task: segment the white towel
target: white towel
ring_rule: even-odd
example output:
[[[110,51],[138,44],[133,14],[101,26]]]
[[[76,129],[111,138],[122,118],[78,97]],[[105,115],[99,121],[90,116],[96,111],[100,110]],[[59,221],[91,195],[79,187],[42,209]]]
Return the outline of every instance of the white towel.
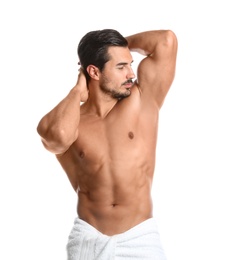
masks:
[[[111,236],[104,235],[86,222],[78,218],[75,218],[74,225],[70,233],[67,245],[67,250],[68,260],[129,260],[133,259],[146,260],[144,259],[153,260],[167,260],[161,244],[158,229],[154,218],[151,218],[139,224],[123,233]]]

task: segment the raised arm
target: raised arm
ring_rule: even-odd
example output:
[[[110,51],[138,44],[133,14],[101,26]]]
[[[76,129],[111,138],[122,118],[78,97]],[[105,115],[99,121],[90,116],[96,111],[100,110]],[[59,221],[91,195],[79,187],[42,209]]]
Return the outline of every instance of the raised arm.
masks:
[[[64,153],[77,138],[78,136],[78,128],[80,117],[80,103],[86,101],[88,97],[88,94],[85,76],[80,71],[76,85],[72,88],[67,96],[63,100],[41,119],[37,127],[37,131],[41,138],[42,142],[46,149],[53,153],[58,154]]]
[[[177,39],[175,35],[172,31],[168,30],[158,30],[154,31],[149,31],[143,32],[126,37],[128,41],[130,51],[134,51],[146,56],[140,63],[138,67],[137,74],[137,80],[141,91],[145,99],[151,98],[150,99],[155,101],[159,108],[162,106],[165,97],[172,83],[174,78],[176,65],[177,45]]]

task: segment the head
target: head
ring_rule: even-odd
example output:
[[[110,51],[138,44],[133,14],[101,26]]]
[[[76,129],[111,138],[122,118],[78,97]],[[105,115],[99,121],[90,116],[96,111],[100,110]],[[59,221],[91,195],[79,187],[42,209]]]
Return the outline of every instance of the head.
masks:
[[[104,30],[99,30],[88,32],[80,41],[78,47],[78,55],[80,62],[80,64],[86,76],[87,82],[89,82],[91,77],[88,72],[88,67],[91,65],[95,66],[103,75],[103,71],[104,73],[106,63],[112,59],[112,55],[116,55],[116,50],[114,53],[114,49],[119,49],[123,51],[125,50],[131,56],[131,55],[128,49],[128,43],[126,39],[117,31],[113,29],[102,29]],[[103,76],[100,84],[103,90],[109,82],[108,74]],[[127,90],[127,95],[130,94]],[[121,47],[119,48],[112,48],[114,47]],[[129,85],[131,80],[126,80],[129,81]],[[116,99],[116,93],[111,94],[115,94]]]
[[[87,72],[87,69],[88,65],[95,65],[101,71],[103,71],[104,66],[106,62],[110,59],[108,52],[108,48],[111,46],[118,46],[125,47],[129,46],[127,41],[120,33],[115,30],[111,29],[105,29],[103,30],[99,30],[88,32],[80,41],[78,47],[78,54],[81,66],[82,67],[88,81],[90,78]]]

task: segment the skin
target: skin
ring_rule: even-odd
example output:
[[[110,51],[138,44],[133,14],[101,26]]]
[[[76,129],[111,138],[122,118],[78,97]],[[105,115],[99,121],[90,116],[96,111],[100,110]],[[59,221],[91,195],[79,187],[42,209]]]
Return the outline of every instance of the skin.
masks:
[[[66,173],[72,186],[78,195],[77,213],[80,218],[87,222],[106,235],[112,235],[124,232],[145,220],[153,216],[152,209],[151,186],[154,173],[159,112],[174,78],[176,64],[177,42],[175,34],[168,30],[143,32],[127,37],[129,47],[108,47],[111,58],[106,64],[102,72],[96,67],[92,65],[88,66],[87,70],[91,78],[87,89],[85,76],[80,70],[77,83],[60,103],[43,117],[38,125],[37,130],[46,149],[55,154],[59,162]],[[132,51],[136,51],[144,55],[137,69],[137,80],[132,83],[126,83],[136,77],[132,69]]]

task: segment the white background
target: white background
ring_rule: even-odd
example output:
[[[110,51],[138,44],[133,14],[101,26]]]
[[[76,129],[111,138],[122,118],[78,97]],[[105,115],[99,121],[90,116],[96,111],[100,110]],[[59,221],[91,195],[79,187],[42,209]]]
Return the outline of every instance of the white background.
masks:
[[[0,207],[0,259],[47,260],[66,260],[65,245],[75,217],[76,196],[69,183],[65,174],[53,155],[44,149],[36,132],[36,126],[41,117],[66,95],[76,82],[78,68],[77,45],[81,37],[90,30],[112,28],[119,30],[124,36],[141,31],[155,29],[172,29],[176,34],[179,41],[176,78],[161,110],[157,151],[157,162],[153,187],[154,214],[157,219],[163,245],[169,260],[210,260],[214,259],[230,260],[229,187],[230,161],[230,123],[230,93],[229,64],[230,56],[229,17],[228,0],[206,1],[198,0],[190,1],[172,0],[144,1],[91,1],[63,0],[15,1],[0,1],[0,118],[1,122]]]

